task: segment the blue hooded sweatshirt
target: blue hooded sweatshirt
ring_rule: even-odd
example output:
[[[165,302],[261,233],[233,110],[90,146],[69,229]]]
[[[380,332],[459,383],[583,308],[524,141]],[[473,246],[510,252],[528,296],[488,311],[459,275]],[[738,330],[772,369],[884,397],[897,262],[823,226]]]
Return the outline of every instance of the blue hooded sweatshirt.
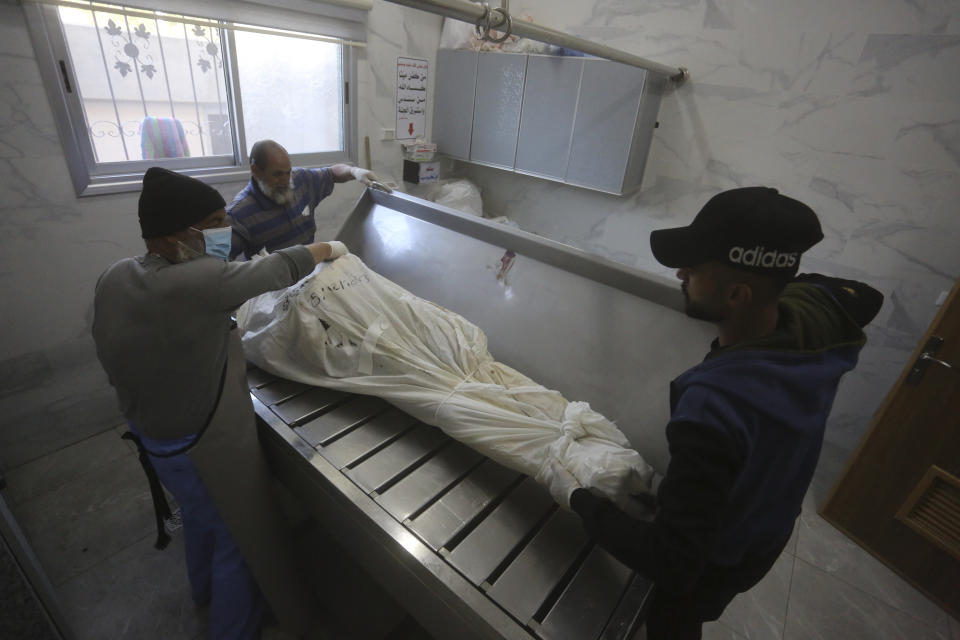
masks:
[[[671,417],[666,432],[672,458],[658,492],[658,510],[652,522],[634,520],[604,500],[580,489],[571,496],[571,506],[582,518],[589,534],[619,559],[671,591],[683,592],[693,587],[707,564],[730,567],[779,550],[790,536],[817,463],[827,419],[842,375],[853,368],[866,338],[861,328],[878,312],[883,296],[864,284],[812,275],[787,285],[779,300],[777,329],[765,337],[724,347],[714,346],[704,360],[671,382]]]
[[[776,332],[762,340],[724,348],[715,348],[701,364],[692,368],[671,382],[671,419],[667,429],[668,441],[685,437],[676,433],[693,423],[696,430],[713,429],[716,437],[728,440],[737,473],[707,552],[707,561],[722,565],[736,565],[746,556],[766,553],[790,536],[817,463],[827,420],[841,377],[856,365],[858,354],[866,339],[862,331],[832,300],[830,294],[813,285],[789,285],[780,302],[781,321]],[[833,307],[831,314],[811,313],[811,306]]]

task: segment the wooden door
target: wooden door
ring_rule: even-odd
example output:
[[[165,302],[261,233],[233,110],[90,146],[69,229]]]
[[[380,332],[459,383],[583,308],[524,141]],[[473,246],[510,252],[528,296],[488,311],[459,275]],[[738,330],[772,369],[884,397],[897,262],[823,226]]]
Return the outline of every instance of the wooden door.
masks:
[[[901,375],[877,411],[872,424],[820,513],[823,517],[952,614],[960,619],[960,292],[960,281],[957,282]]]

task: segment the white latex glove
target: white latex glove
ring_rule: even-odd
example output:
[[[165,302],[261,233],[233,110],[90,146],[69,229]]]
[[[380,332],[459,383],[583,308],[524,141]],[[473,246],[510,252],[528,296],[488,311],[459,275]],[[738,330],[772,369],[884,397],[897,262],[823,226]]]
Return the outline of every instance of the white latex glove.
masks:
[[[333,240],[328,242],[331,248],[331,254],[328,260],[333,260],[349,253],[349,250],[346,245],[342,242]]]
[[[562,507],[566,509],[570,509],[570,505],[569,498],[573,491],[582,487],[575,477],[555,458],[549,461],[547,469],[542,469],[537,475],[537,480],[546,486],[554,500]]]
[[[363,184],[364,186],[378,189],[392,194],[392,189],[382,182],[372,171],[358,167],[352,167],[350,171],[355,180]]]

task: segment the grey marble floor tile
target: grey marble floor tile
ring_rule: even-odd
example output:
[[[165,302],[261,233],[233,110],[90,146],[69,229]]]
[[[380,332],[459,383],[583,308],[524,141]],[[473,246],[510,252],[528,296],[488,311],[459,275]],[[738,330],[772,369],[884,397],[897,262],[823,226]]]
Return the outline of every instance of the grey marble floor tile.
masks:
[[[153,507],[146,478],[135,456],[123,456],[110,465],[97,468],[55,489],[15,505],[13,511],[52,583],[56,586],[88,569],[154,531]]]
[[[784,640],[950,640],[949,630],[943,631],[929,626],[867,593],[798,558],[794,568]]]
[[[960,623],[957,619],[951,618],[951,622],[952,638],[954,640],[960,640]]]
[[[205,615],[192,601],[185,567],[182,536],[175,536],[168,547],[161,551],[153,548],[154,536],[148,534],[87,570],[62,584],[58,589],[62,605],[78,640],[190,640],[204,635]]]
[[[113,427],[113,431],[115,432],[116,436],[131,453],[137,454],[137,449],[135,444],[130,440],[124,440],[120,437],[129,430],[126,422],[123,422]]]
[[[715,622],[703,624],[702,633],[702,640],[744,640],[744,637],[740,635],[719,621]]]
[[[799,538],[800,520],[798,518],[794,526],[791,536],[784,549],[784,553],[788,553],[792,555],[796,555],[797,543]]]
[[[792,573],[795,559],[792,554],[784,552],[767,575],[751,590],[736,597],[728,606],[718,621],[737,634],[749,640],[780,640],[783,633]]]
[[[840,532],[816,513],[806,512],[801,515],[797,554],[798,558],[855,587],[877,598],[883,602],[942,632],[947,637],[949,633],[949,616],[939,607],[874,557]]]
[[[55,490],[75,478],[86,474],[98,468],[114,464],[118,458],[133,455],[119,436],[115,429],[108,429],[103,432],[85,439],[75,444],[20,466],[6,473],[7,486],[6,497],[10,505],[34,498],[41,494]]]
[[[816,512],[825,502],[834,486],[841,476],[851,455],[850,451],[835,444],[825,441],[822,447],[817,467],[814,476],[803,501],[803,512]]]

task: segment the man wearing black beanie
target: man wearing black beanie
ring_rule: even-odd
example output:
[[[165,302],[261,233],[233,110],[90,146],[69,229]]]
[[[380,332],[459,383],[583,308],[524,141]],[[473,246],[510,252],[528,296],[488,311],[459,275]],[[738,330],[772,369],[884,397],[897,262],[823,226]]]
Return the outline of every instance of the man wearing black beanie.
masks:
[[[748,187],[721,192],[709,200],[688,226],[651,232],[650,245],[657,261],[677,269],[689,316],[716,324],[719,333],[704,361],[673,380],[670,387],[671,417],[666,429],[671,461],[659,486],[652,520],[633,519],[610,502],[560,478],[550,491],[580,515],[588,535],[624,563],[655,582],[656,588],[646,622],[647,640],[699,640],[703,622],[716,620],[735,596],[751,588],[770,570],[790,537],[817,462],[830,409],[842,375],[854,367],[866,338],[862,329],[878,312],[884,296],[864,283],[810,274],[797,276],[801,254],[824,237],[816,214],[807,206],[768,187]]]
[[[296,634],[317,633],[316,609],[291,556],[271,488],[271,479],[258,445],[253,410],[246,382],[245,360],[231,315],[242,302],[261,293],[286,287],[311,273],[317,263],[344,255],[346,247],[338,241],[294,246],[253,262],[229,263],[230,236],[223,199],[216,190],[199,180],[154,166],[145,173],[138,212],[147,253],[115,263],[100,276],[95,291],[93,334],[99,359],[117,393],[121,410],[132,432],[126,436],[137,443],[158,507],[158,549],[169,541],[161,525],[165,502],[156,477],[176,499],[182,513],[188,574],[194,600],[199,605],[209,605],[208,636],[212,640],[259,639],[265,597],[281,625]]]

